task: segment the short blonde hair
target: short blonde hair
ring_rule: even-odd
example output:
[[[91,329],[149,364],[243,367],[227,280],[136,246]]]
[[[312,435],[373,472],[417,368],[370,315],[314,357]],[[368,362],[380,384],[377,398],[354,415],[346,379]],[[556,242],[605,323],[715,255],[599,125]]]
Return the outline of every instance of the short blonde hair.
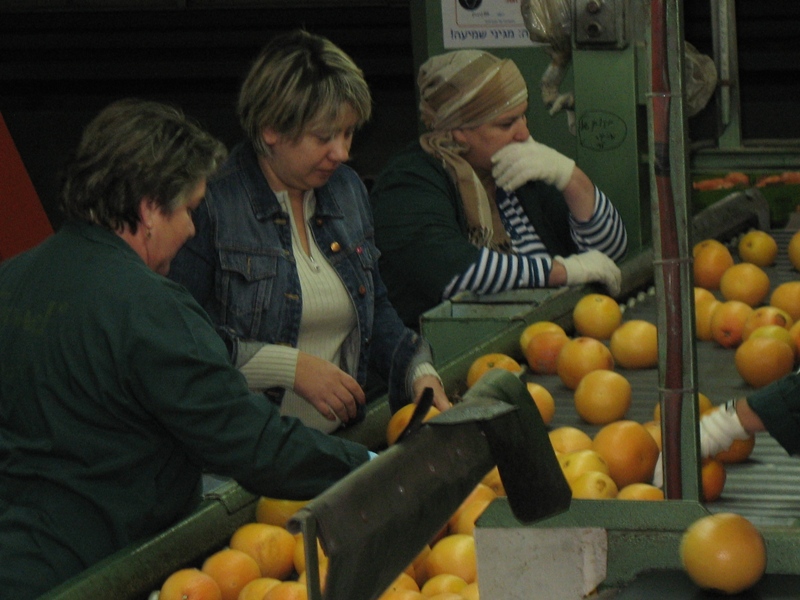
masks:
[[[349,105],[357,115],[357,128],[370,119],[372,99],[362,72],[347,54],[327,39],[300,29],[277,37],[265,46],[251,67],[239,93],[238,110],[241,126],[258,154],[268,156],[271,151],[261,137],[266,126],[278,133],[297,140],[309,127],[322,121],[333,123],[337,121],[344,106]]]

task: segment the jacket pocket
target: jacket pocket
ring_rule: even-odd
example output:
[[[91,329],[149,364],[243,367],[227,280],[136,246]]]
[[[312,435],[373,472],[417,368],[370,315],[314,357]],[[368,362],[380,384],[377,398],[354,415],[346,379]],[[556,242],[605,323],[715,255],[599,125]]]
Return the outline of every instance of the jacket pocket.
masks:
[[[259,329],[263,316],[272,304],[278,268],[278,257],[273,255],[257,255],[247,252],[220,250],[221,274],[219,284],[219,296],[222,302],[223,317],[227,325],[232,327],[242,335],[257,338]]]

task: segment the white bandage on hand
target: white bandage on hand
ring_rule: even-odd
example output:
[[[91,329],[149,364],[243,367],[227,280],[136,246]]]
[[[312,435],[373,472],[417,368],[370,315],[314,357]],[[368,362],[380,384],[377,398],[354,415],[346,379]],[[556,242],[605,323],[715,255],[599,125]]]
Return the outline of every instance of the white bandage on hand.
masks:
[[[718,453],[728,449],[736,439],[742,440],[747,439],[749,435],[742,425],[736,411],[736,401],[732,400],[723,405],[706,413],[699,421],[700,445],[701,458],[713,457]]]
[[[497,152],[492,158],[493,168],[492,173],[497,186],[507,191],[512,191],[517,189],[527,182],[540,180],[555,186],[558,190],[563,191],[571,179],[575,166],[575,161],[549,147],[535,141],[530,137],[524,142],[517,142],[509,144]]]
[[[622,278],[620,269],[612,259],[598,250],[591,250],[586,252],[570,256],[566,258],[558,256],[554,257],[554,261],[558,261],[564,266],[566,273],[566,285],[572,286],[592,282],[599,282],[604,284],[611,296],[616,296],[620,293]]]

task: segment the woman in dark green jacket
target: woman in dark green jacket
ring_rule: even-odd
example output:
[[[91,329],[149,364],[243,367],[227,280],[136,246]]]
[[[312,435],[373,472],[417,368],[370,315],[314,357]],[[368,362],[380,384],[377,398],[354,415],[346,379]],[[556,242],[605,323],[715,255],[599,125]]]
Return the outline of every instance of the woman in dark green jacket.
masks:
[[[199,505],[203,470],[233,478],[253,493],[293,499],[310,499],[369,459],[366,447],[307,428],[295,419],[280,417],[275,406],[249,391],[243,376],[230,364],[227,349],[204,311],[184,288],[164,277],[176,252],[194,232],[191,214],[203,199],[206,179],[226,156],[223,146],[174,109],[150,102],[123,101],[109,106],[88,126],[68,170],[62,194],[62,207],[69,218],[59,231],[37,247],[0,264],[0,587],[3,597],[19,600],[34,598],[123,547],[165,530]]]

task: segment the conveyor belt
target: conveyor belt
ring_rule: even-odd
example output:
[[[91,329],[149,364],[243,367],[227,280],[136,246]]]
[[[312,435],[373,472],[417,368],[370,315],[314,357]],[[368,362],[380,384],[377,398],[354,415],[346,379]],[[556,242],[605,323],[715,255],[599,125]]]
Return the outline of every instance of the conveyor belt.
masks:
[[[744,464],[728,465],[726,483],[721,498],[705,507],[712,512],[728,511],[740,513],[758,524],[781,525],[795,525],[800,517],[800,460],[789,456],[768,434],[757,434],[757,441],[751,457]],[[742,397],[752,390],[741,378],[735,369],[733,349],[726,349],[711,341],[696,341],[698,390],[708,396],[714,404],[720,404],[733,397]],[[625,418],[643,423],[652,419],[655,406],[658,401],[658,369],[632,370],[616,368],[630,380],[632,388],[632,404]],[[568,425],[578,427],[593,436],[601,427],[585,424],[575,412],[572,390],[566,388],[557,376],[547,376],[526,372],[523,379],[543,384],[551,393],[556,401],[556,411],[551,427]],[[785,281],[800,278],[800,274],[791,267],[785,250],[794,231],[776,230],[770,232],[778,243],[779,251],[777,263],[765,269],[770,277],[772,288]],[[654,294],[651,290],[632,299],[625,305],[623,320],[642,319],[655,323],[657,307]],[[738,260],[735,239],[728,243],[732,255]]]

